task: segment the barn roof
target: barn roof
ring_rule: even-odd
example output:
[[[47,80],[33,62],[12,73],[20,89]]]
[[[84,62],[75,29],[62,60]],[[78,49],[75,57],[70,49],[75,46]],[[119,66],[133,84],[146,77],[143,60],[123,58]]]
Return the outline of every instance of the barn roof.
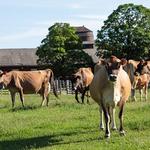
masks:
[[[36,50],[38,49],[34,48],[14,48],[10,49],[0,49],[0,66],[30,66],[37,65],[36,60],[37,62],[38,57],[36,55]]]
[[[9,49],[0,49],[0,66],[35,66],[37,65],[37,61],[38,57],[36,54],[37,49],[35,48],[13,48]],[[88,53],[90,57],[91,56],[93,60],[93,62],[97,62],[98,61],[98,57],[95,55],[96,51],[96,49],[94,48],[92,49],[84,49],[84,52]]]
[[[77,33],[88,32],[93,32],[84,26],[79,26],[77,27],[73,27],[75,28]]]
[[[96,48],[95,47],[92,49],[84,49],[83,51],[89,55],[89,57],[90,55],[94,63],[97,63],[99,59],[96,55]]]

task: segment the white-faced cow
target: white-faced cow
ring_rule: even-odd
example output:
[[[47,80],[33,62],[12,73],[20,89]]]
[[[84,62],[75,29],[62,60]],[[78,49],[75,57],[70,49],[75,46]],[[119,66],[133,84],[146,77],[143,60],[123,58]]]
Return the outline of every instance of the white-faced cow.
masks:
[[[6,73],[1,71],[0,76],[0,84],[3,84],[4,87],[10,91],[10,93],[12,101],[12,107],[14,107],[15,99],[15,94],[18,93],[19,93],[21,102],[22,102],[22,106],[24,107],[24,98],[23,94],[28,94],[39,93],[42,97],[42,101],[41,105],[44,105],[45,101],[47,101],[46,105],[47,104],[48,105],[49,98],[50,86],[53,86],[53,91],[55,96],[57,97],[57,93],[55,88],[54,79],[54,75],[52,70],[50,69],[45,69],[47,70],[29,71],[11,71]]]
[[[84,102],[84,97],[87,91],[87,103],[89,103],[89,98],[88,100],[89,96],[88,92],[89,90],[89,86],[93,78],[93,74],[91,68],[87,67],[89,68],[82,68],[78,69],[78,71],[73,75],[74,81],[72,82],[74,82],[75,98],[78,103],[80,103],[78,97],[78,93],[81,93],[81,98],[83,104]]]
[[[100,123],[100,127],[104,126],[103,125],[102,119],[103,121],[102,112],[104,112],[105,122],[106,126],[105,137],[110,137],[110,132],[109,125],[111,120],[113,121],[112,124],[113,128],[117,128],[115,126],[115,119],[114,121],[115,115],[115,106],[118,105],[120,109],[119,115],[120,123],[120,129],[119,127],[120,134],[124,135],[123,122],[123,113],[124,105],[128,99],[131,89],[131,85],[129,77],[126,72],[122,69],[122,67],[121,63],[117,61],[114,56],[110,58],[109,62],[106,62],[104,61],[99,69],[95,72],[94,77],[90,85],[90,92],[91,96],[99,106],[100,108],[100,117],[101,115]]]

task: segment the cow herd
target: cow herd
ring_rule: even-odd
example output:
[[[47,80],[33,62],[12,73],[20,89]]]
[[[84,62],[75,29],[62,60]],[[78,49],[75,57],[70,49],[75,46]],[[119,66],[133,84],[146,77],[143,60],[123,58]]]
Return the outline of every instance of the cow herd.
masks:
[[[140,100],[142,100],[142,92],[144,89],[145,96],[145,100],[147,100],[147,92],[150,79],[149,74],[150,76],[150,62],[142,60],[138,61],[122,59],[121,60],[114,56],[112,56],[108,59],[102,59],[95,65],[93,78],[91,81],[91,75],[89,79],[90,82],[86,82],[88,81],[88,77],[87,73],[82,74],[84,73],[79,71],[75,74],[77,74],[81,76],[80,80],[76,80],[75,89],[77,89],[85,94],[85,91],[89,89],[87,88],[89,87],[91,98],[99,105],[100,115],[100,128],[104,130],[103,116],[104,114],[105,122],[105,137],[108,138],[110,137],[110,130],[109,126],[111,122],[111,125],[112,129],[118,129],[116,128],[115,117],[115,106],[119,106],[120,109],[119,114],[120,125],[119,130],[120,134],[124,136],[125,132],[123,128],[123,114],[124,106],[126,102],[129,98],[129,96],[131,96],[131,100],[136,101],[136,99],[135,90],[138,89],[140,93]],[[93,73],[92,72],[89,68],[80,68],[80,70],[85,69],[83,70],[88,70],[87,72],[91,71],[89,74]],[[81,98],[83,103],[84,102],[83,97],[83,95]],[[80,90],[80,87],[82,87],[82,90]],[[79,86],[77,88],[77,85],[81,85]],[[78,99],[77,100],[79,103]]]
[[[119,115],[120,124],[119,131],[121,135],[124,135],[125,133],[123,126],[123,114],[124,106],[127,100],[131,97],[131,100],[137,101],[136,100],[135,90],[138,89],[140,93],[140,100],[142,100],[142,94],[144,89],[145,96],[145,100],[147,100],[147,94],[149,82],[150,76],[149,78],[150,72],[150,62],[141,60],[139,61],[120,59],[112,55],[109,59],[100,59],[98,63],[95,65],[94,72],[92,72],[91,68],[81,68],[77,70],[75,74],[73,74],[73,82],[75,94],[75,98],[78,103],[85,103],[84,102],[84,96],[87,95],[87,103],[89,103],[89,96],[99,105],[100,117],[100,128],[104,130],[104,125],[103,118],[104,116],[105,124],[105,137],[108,138],[110,137],[110,123],[112,129],[116,129],[115,116],[115,107],[118,106],[120,110]],[[12,102],[12,107],[14,107],[16,93],[19,93],[21,102],[24,108],[24,98],[23,94],[29,94],[36,93],[41,95],[42,99],[41,106],[45,105],[45,101],[47,106],[48,106],[49,97],[49,93],[52,87],[55,96],[58,97],[56,90],[53,71],[49,69],[44,70],[30,71],[14,71],[6,72],[0,71],[0,83],[1,87],[4,87],[10,91],[11,98]],[[79,92],[81,95],[81,102],[78,97]],[[88,93],[90,90],[90,94]]]

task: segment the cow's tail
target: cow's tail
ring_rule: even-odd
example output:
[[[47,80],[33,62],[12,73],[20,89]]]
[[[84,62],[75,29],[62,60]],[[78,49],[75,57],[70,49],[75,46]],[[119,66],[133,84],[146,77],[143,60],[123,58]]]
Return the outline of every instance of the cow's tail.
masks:
[[[52,87],[54,95],[58,98],[58,95],[55,83],[54,78],[54,74],[52,70],[51,72],[50,79],[50,83]]]

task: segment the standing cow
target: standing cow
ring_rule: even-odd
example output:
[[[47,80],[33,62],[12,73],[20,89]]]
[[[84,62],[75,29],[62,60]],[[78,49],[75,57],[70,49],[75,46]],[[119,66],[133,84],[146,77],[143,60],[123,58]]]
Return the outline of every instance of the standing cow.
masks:
[[[22,106],[24,107],[24,98],[23,94],[28,94],[39,93],[42,97],[42,101],[41,105],[43,106],[45,102],[46,101],[47,101],[46,105],[48,106],[49,96],[50,89],[50,85],[53,86],[53,92],[56,97],[57,97],[57,93],[55,89],[54,79],[54,75],[52,70],[50,69],[45,69],[47,70],[29,71],[11,71],[7,73],[1,71],[0,74],[0,84],[1,84],[7,89],[11,92],[10,93],[12,101],[12,107],[14,107],[15,99],[15,94],[18,93],[19,93],[21,102],[22,102]]]
[[[84,98],[86,91],[87,93],[87,103],[89,103],[89,98],[88,100],[89,96],[88,94],[89,86],[93,78],[93,74],[91,68],[87,67],[89,68],[83,68],[77,69],[79,70],[75,73],[73,79],[74,77],[74,81],[72,82],[74,82],[75,98],[78,103],[80,103],[78,99],[78,93],[81,93],[81,98],[83,104],[84,102]]]
[[[142,60],[138,61],[133,60],[129,60],[122,66],[124,66],[124,70],[128,73],[131,83],[132,87],[131,92],[131,99],[134,101],[136,101],[136,94],[135,90],[138,89],[140,93],[140,99],[142,99],[142,92],[144,88],[145,98],[146,101],[147,97],[148,86],[150,79],[150,61],[146,61]]]
[[[105,122],[106,128],[105,133],[105,137],[110,137],[110,131],[109,126],[111,119],[113,120],[112,124],[113,128],[116,128],[115,121],[115,107],[118,105],[120,109],[119,115],[120,123],[120,129],[119,127],[120,134],[124,135],[123,122],[123,113],[124,105],[128,99],[131,89],[131,85],[130,80],[127,74],[122,68],[121,62],[120,61],[119,63],[115,57],[111,58],[109,62],[107,62],[103,61],[102,65],[99,68],[96,72],[95,71],[94,77],[90,85],[90,92],[91,96],[99,106],[100,108],[100,117],[101,115],[100,124],[101,128],[103,125],[103,119],[102,115],[104,111]]]

